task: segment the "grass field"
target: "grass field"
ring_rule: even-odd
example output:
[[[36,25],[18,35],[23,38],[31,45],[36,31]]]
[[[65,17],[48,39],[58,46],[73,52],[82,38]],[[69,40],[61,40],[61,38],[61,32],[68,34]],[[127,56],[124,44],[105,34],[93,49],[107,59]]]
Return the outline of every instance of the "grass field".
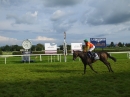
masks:
[[[114,73],[110,73],[105,65],[99,61],[93,64],[93,68],[99,73],[95,73],[88,67],[85,75],[83,75],[83,66],[82,62],[77,59],[76,61],[72,61],[72,56],[68,56],[67,58],[67,62],[63,62],[63,55],[62,58],[62,62],[54,61],[56,62],[48,62],[48,57],[43,56],[43,61],[41,62],[40,63],[39,58],[32,57],[30,58],[36,61],[33,63],[21,63],[21,57],[11,57],[7,58],[7,64],[4,64],[4,58],[0,58],[0,97],[130,97],[130,59],[127,58],[126,54],[111,54],[118,59],[116,63],[109,59],[109,61],[114,71]]]

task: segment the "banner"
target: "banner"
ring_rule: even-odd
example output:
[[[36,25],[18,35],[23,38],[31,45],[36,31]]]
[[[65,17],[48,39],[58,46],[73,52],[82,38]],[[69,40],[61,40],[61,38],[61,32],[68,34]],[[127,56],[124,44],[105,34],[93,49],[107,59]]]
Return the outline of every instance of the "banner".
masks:
[[[90,42],[94,44],[96,46],[94,47],[101,48],[107,47],[106,46],[106,38],[90,38]]]
[[[57,44],[53,43],[45,43],[45,54],[56,54],[57,52]]]
[[[79,51],[77,50],[82,51],[82,43],[71,43],[71,53],[73,53],[73,50],[77,51]]]

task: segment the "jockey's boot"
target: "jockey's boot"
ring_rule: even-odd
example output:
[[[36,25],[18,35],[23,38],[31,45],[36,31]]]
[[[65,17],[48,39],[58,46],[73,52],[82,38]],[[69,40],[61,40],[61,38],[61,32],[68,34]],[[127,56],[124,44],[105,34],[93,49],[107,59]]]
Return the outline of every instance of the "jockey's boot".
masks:
[[[88,54],[91,59],[94,59],[94,57],[91,51],[88,51]]]

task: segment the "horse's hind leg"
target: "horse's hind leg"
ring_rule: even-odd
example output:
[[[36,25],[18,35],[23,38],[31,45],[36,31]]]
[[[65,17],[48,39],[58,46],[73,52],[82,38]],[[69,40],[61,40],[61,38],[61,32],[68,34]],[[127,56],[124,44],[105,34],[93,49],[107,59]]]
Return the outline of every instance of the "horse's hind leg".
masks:
[[[109,62],[108,61],[108,65],[109,67],[111,72],[113,72],[113,71]]]
[[[96,74],[97,72],[93,69],[92,64],[87,64],[90,66],[91,70],[93,70]]]
[[[109,62],[107,61],[102,61],[107,67],[109,71],[109,72],[113,72],[113,71]]]

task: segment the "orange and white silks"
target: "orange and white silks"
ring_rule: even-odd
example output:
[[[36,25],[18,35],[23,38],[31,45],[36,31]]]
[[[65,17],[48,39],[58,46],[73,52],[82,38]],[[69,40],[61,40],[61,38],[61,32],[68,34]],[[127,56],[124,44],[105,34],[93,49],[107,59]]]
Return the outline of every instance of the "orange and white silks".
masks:
[[[86,47],[84,49],[85,53],[87,51],[91,51],[95,49],[95,47],[92,43],[88,42],[86,42],[85,45]]]

